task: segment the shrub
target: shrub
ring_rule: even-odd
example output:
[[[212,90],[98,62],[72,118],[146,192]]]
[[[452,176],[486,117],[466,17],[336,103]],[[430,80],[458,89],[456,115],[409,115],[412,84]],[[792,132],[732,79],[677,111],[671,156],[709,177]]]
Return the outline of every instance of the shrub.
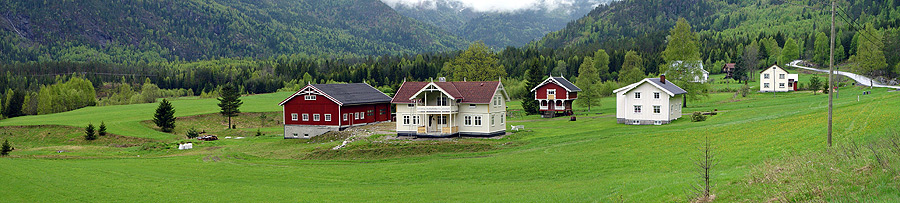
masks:
[[[257,129],[256,136],[262,136],[263,135],[259,129]]]
[[[104,122],[101,122],[101,125],[99,126],[98,133],[99,136],[106,136],[107,134],[107,130],[106,126]]]
[[[693,112],[692,116],[691,117],[692,122],[698,122],[705,121],[707,117],[700,112]]]
[[[199,136],[200,133],[194,128],[190,128],[186,133],[187,138],[192,139],[193,139]]]
[[[97,137],[95,133],[95,127],[91,124],[89,124],[85,129],[85,140],[93,140],[97,139]]]
[[[0,155],[5,156],[9,154],[9,152],[13,151],[15,149],[9,144],[8,140],[4,140],[4,142],[0,148]]]

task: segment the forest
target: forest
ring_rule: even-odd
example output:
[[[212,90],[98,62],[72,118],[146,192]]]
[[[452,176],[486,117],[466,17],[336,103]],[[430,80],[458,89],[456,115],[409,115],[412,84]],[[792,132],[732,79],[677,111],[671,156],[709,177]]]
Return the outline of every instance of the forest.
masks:
[[[216,59],[180,60],[138,60],[125,62],[84,60],[41,60],[25,57],[0,65],[0,90],[4,90],[3,109],[29,108],[24,111],[13,110],[7,117],[56,111],[39,111],[36,104],[27,104],[41,95],[45,88],[83,79],[91,83],[99,102],[92,103],[72,102],[68,109],[84,106],[150,101],[168,96],[195,95],[202,96],[215,95],[221,85],[234,84],[245,94],[295,90],[309,83],[366,82],[389,94],[405,81],[425,81],[443,76],[453,80],[502,80],[514,98],[527,96],[526,84],[537,76],[562,75],[577,83],[584,76],[598,85],[602,95],[637,78],[659,75],[674,58],[697,60],[711,73],[719,73],[724,63],[737,63],[740,73],[736,80],[753,80],[753,72],[771,64],[783,64],[796,59],[805,59],[817,64],[827,64],[827,42],[830,32],[830,7],[818,1],[727,1],[693,0],[689,3],[673,0],[640,1],[626,0],[599,6],[583,18],[569,23],[566,28],[549,34],[541,40],[522,47],[509,47],[496,51],[479,41],[457,51],[356,55],[273,54],[279,52],[260,52],[249,56],[233,57],[229,54],[212,53]],[[839,68],[888,80],[900,76],[900,0],[864,0],[838,2],[836,58]],[[684,45],[690,50],[696,50],[696,55],[673,57],[665,53],[680,18],[689,33],[683,37],[693,39],[697,44]],[[596,69],[583,76],[581,69],[586,66]],[[123,97],[115,94],[141,94],[141,98]],[[148,92],[145,96],[142,91],[146,85]]]

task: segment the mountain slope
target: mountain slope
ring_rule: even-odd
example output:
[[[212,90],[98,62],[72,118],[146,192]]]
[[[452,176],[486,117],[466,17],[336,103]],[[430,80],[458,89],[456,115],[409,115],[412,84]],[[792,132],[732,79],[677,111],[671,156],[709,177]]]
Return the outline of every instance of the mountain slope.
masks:
[[[56,60],[93,58],[99,60],[107,58],[116,62],[142,60],[204,59],[222,57],[265,57],[282,54],[344,54],[375,55],[455,50],[467,46],[467,42],[433,26],[400,15],[379,0],[347,0],[322,1],[308,0],[187,0],[133,1],[109,1],[95,0],[53,2],[45,5],[45,1],[27,0],[23,1],[6,1],[0,4],[5,13],[0,14],[0,36],[4,39],[0,47],[4,54],[15,60]]]
[[[483,41],[488,45],[496,48],[508,46],[522,46],[533,40],[539,39],[550,32],[562,29],[570,21],[580,18],[593,9],[596,5],[610,0],[577,0],[559,4],[552,4],[547,1],[540,1],[528,8],[511,11],[498,11],[494,10],[480,11],[454,0],[425,0],[415,4],[394,3],[390,5],[401,14],[415,19],[435,25],[471,41]]]

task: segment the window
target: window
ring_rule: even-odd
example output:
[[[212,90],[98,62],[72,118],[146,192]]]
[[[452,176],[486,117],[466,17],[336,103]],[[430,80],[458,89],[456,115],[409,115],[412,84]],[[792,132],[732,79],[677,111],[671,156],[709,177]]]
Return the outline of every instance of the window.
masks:
[[[769,83],[764,83],[764,88],[769,88]]]
[[[304,98],[306,100],[316,100],[316,95],[305,95]]]
[[[438,116],[437,119],[437,124],[439,125],[443,125],[447,124],[447,116]]]
[[[402,120],[402,124],[405,125],[409,125],[410,123],[410,116],[408,115],[403,115]]]
[[[474,104],[469,104],[469,109],[475,109],[477,106]]]
[[[359,112],[353,113],[354,115],[354,119],[356,120],[360,119],[360,116]]]
[[[639,125],[640,123],[640,121],[638,120],[633,120],[632,123],[634,125]]]
[[[412,123],[414,125],[419,125],[419,122],[420,120],[418,115],[414,115],[416,116],[412,116],[411,124]]]
[[[641,113],[641,105],[634,105],[634,113]]]
[[[784,88],[785,87],[785,83],[779,83],[779,88]]]
[[[653,107],[653,113],[657,114],[661,113],[661,106],[655,105]]]
[[[495,126],[495,123],[496,115],[491,115],[491,119],[490,120],[491,126]]]
[[[379,115],[385,115],[386,113],[386,109],[380,109],[379,111]]]
[[[414,108],[415,105],[413,104],[407,104],[407,107],[410,108]]]
[[[501,100],[500,102],[501,98],[499,96],[495,96],[494,99],[494,105],[497,106],[501,105]]]
[[[551,95],[555,96],[556,94],[556,90],[554,89],[548,89],[547,92],[548,97]]]
[[[464,116],[464,126],[472,126],[472,117],[471,115],[468,115]]]
[[[309,119],[309,115],[307,114],[302,114],[302,120],[304,121],[308,121]]]
[[[324,114],[324,120],[327,121],[332,121],[332,119],[331,114]]]
[[[297,133],[293,133],[293,137],[299,137],[299,134]]]
[[[503,124],[505,123],[505,114],[506,113],[500,115],[500,123]]]
[[[292,113],[291,116],[291,120],[293,121],[297,121],[298,119],[298,114],[296,113]]]
[[[346,121],[348,120],[348,114],[344,113],[346,114],[343,114],[343,120]]]
[[[449,106],[449,102],[448,98],[439,98],[437,101],[437,106]]]
[[[640,99],[641,97],[641,92],[635,92],[634,95],[635,95],[635,99]]]
[[[313,121],[320,121],[320,114],[314,114],[313,117]]]
[[[475,124],[473,125],[478,126],[482,126],[482,116],[474,116],[474,122]]]
[[[654,125],[662,125],[662,121],[654,121]]]
[[[785,74],[779,74],[779,79],[785,79]]]
[[[541,106],[543,107],[547,107],[548,105],[548,104],[546,100],[542,100],[541,102]]]
[[[359,119],[365,119],[365,112],[359,112],[360,116],[359,115]]]
[[[764,79],[769,79],[769,77],[770,77],[768,73],[767,73],[765,74],[764,75]]]
[[[660,92],[654,92],[654,99],[659,99],[660,97]]]

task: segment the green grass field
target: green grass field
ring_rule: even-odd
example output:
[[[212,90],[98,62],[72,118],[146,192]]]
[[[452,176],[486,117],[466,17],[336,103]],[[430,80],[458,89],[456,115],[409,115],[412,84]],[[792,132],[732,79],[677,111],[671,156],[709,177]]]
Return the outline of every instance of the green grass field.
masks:
[[[0,126],[55,125],[79,127],[54,127],[66,132],[49,135],[54,141],[25,138],[18,134],[47,133],[33,128],[7,127],[13,133],[0,133],[1,137],[23,146],[8,158],[0,158],[0,196],[12,202],[83,201],[308,201],[324,202],[367,201],[392,202],[404,201],[599,202],[625,201],[638,202],[687,201],[687,191],[698,182],[692,160],[698,156],[699,141],[706,135],[712,140],[719,163],[714,169],[714,193],[719,201],[767,201],[777,197],[766,189],[747,185],[762,164],[803,154],[825,151],[827,96],[810,92],[753,94],[748,97],[733,98],[733,93],[717,93],[704,100],[691,102],[684,112],[718,110],[719,114],[703,122],[691,122],[687,116],[664,126],[632,126],[615,124],[614,98],[604,98],[601,106],[588,111],[577,110],[578,121],[570,122],[567,118],[543,119],[533,115],[510,118],[508,125],[525,125],[527,130],[498,139],[468,139],[445,141],[408,141],[382,142],[372,138],[351,144],[346,153],[331,153],[327,151],[341,141],[313,142],[281,139],[278,127],[246,125],[226,133],[234,135],[248,134],[246,139],[197,143],[195,150],[146,149],[148,139],[170,144],[182,141],[182,136],[158,132],[142,122],[150,119],[157,104],[93,107],[57,114],[21,117],[0,121]],[[877,141],[900,124],[900,93],[877,88],[857,102],[857,94],[870,89],[844,88],[835,103],[834,143]],[[64,140],[77,136],[78,130],[88,123],[96,123],[106,121],[111,133],[136,138],[90,143]],[[218,111],[215,100],[186,98],[172,101],[178,116],[212,114]],[[290,93],[244,96],[243,112],[272,112],[281,110],[277,104]],[[880,201],[898,201],[900,189],[896,184],[888,184],[876,190],[856,190],[846,195],[870,197]],[[197,116],[182,125],[215,128],[222,118]],[[50,150],[66,146],[66,156],[53,156]],[[266,136],[254,137],[256,127],[263,127]],[[818,200],[815,196],[801,197],[797,201]],[[519,102],[510,102],[510,109],[520,108]],[[139,146],[119,146],[131,142],[144,143]],[[247,123],[253,120],[253,115],[247,115]]]

